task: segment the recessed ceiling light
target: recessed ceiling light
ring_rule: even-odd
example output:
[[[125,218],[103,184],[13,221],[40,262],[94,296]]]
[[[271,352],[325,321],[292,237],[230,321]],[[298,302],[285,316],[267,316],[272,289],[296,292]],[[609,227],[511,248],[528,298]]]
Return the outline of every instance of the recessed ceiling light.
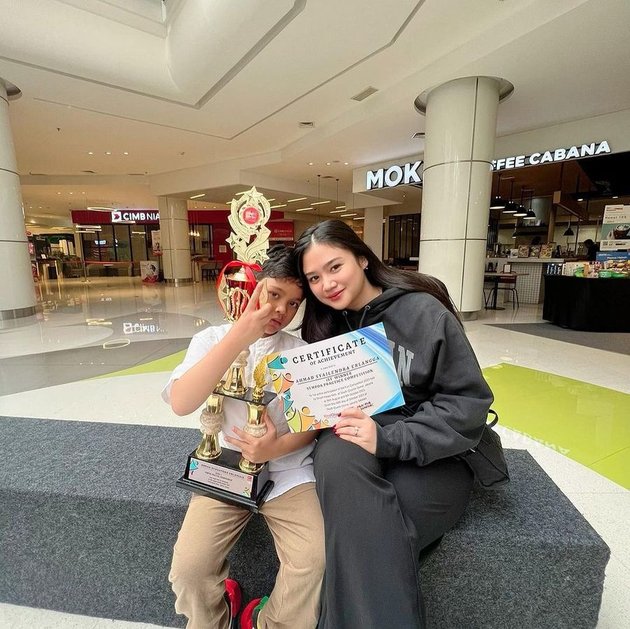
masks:
[[[276,205],[270,206],[271,209],[279,208],[284,207],[286,207],[286,204],[278,204]]]
[[[581,198],[578,198],[577,201],[579,202],[581,202],[585,199]]]
[[[61,195],[62,193],[61,192],[57,192],[57,195]]]
[[[107,155],[111,155],[111,151],[106,151],[105,154]]]
[[[190,197],[190,199],[194,199],[204,197],[205,195],[205,193],[201,193],[201,194],[194,195]]]
[[[358,214],[356,213],[347,213],[345,214],[340,214],[340,217],[348,217],[355,216]]]
[[[312,210],[315,208],[311,207],[307,207],[303,208],[295,209],[296,212],[300,212],[305,211]]]
[[[308,198],[306,197],[298,197],[300,198],[289,199],[288,198],[287,203],[295,202],[305,200]]]
[[[336,206],[335,209],[345,209],[346,207],[346,205],[338,205],[340,206]]]
[[[349,163],[348,162],[344,162],[344,165],[349,165]]]
[[[333,210],[328,213],[334,214],[338,214],[342,213],[346,211],[345,208],[343,209],[337,210]]]
[[[316,205],[321,205],[330,203],[332,201],[327,200],[325,201],[320,201],[312,203],[311,205],[315,206]]]
[[[315,163],[312,162],[308,162],[308,165],[311,166]]]
[[[613,199],[617,199],[620,197],[616,196],[612,196]]]
[[[326,165],[329,166],[331,165],[331,162],[326,162]]]
[[[358,217],[352,219],[356,221],[364,220],[365,220],[365,219],[364,215],[363,217]]]
[[[275,201],[275,198],[271,198],[266,200],[269,202],[271,202]]]
[[[123,151],[123,155],[129,155],[129,153],[125,151],[124,153]]]
[[[94,153],[95,152],[89,151],[88,150],[88,155],[93,155]]]

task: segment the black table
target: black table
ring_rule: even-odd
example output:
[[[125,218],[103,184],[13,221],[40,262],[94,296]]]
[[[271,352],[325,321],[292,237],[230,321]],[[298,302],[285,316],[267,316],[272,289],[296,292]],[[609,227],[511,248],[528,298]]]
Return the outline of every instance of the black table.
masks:
[[[545,293],[543,311],[543,318],[559,326],[581,331],[622,332],[630,332],[630,279],[622,279],[608,278],[594,279],[555,275],[544,275]]]

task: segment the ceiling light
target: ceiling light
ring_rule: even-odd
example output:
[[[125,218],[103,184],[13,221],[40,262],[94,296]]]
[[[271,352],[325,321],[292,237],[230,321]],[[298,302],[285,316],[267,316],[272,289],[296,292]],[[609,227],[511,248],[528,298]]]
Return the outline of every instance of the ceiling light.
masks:
[[[490,209],[502,209],[506,207],[506,201],[505,201],[500,197],[495,197],[492,201],[490,207]]]
[[[301,198],[288,199],[287,202],[288,203],[300,201],[305,200],[308,198],[306,197],[299,197]]]
[[[343,213],[347,210],[345,208],[344,209],[336,210],[332,210],[328,213],[334,214],[338,214]]]
[[[62,193],[61,192],[57,192],[57,195],[61,195]]]
[[[349,163],[348,162],[344,162],[344,165],[349,165]]]
[[[106,151],[105,154],[107,155],[111,155],[111,151]]]
[[[340,214],[340,217],[348,217],[355,216],[358,214],[356,213],[347,213],[345,214]]]
[[[331,162],[326,162],[326,165],[329,166],[331,165]]]
[[[620,197],[616,196],[612,196],[612,199],[617,199]]]
[[[94,153],[92,151],[88,151],[88,155],[93,155]]]
[[[585,199],[581,198],[578,198],[577,201],[579,202],[581,202]]]
[[[271,198],[266,200],[269,202],[271,202],[276,200],[275,198]]]
[[[339,205],[334,208],[336,209],[345,209],[346,207],[346,205]]]
[[[312,210],[315,208],[311,207],[307,207],[303,208],[295,209],[296,212],[300,212],[305,211]]]
[[[190,200],[194,199],[204,197],[206,193],[202,193],[200,194],[194,195],[188,198],[192,199]]]
[[[308,165],[311,166],[313,165],[313,162],[309,162]]]
[[[356,221],[364,220],[365,220],[365,219],[364,215],[363,217],[358,217],[352,219]]]
[[[530,219],[534,219],[536,218],[536,214],[531,208],[527,210],[526,217],[524,218]]]
[[[123,151],[123,155],[129,155],[129,153],[125,151],[124,153]]]
[[[317,205],[321,205],[330,203],[332,201],[327,200],[325,201],[320,201],[312,203],[313,206]]]
[[[286,207],[287,204],[278,204],[276,205],[270,206],[271,209],[281,208],[282,207]]]

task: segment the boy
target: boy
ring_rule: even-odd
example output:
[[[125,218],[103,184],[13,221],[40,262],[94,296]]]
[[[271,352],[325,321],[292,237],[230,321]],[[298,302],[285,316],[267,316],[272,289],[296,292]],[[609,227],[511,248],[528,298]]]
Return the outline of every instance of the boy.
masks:
[[[275,486],[260,510],[273,535],[280,562],[280,567],[274,588],[268,599],[256,599],[247,605],[241,617],[241,629],[314,629],[318,620],[321,583],[324,567],[323,521],[315,491],[312,456],[314,433],[290,434],[278,398],[269,404],[265,418],[267,434],[256,439],[240,430],[246,420],[246,404],[224,397],[225,423],[220,437],[222,446],[240,451],[251,462],[269,462],[269,472]],[[252,385],[253,369],[265,355],[302,345],[303,341],[283,331],[296,314],[303,297],[302,288],[292,263],[290,250],[283,247],[273,247],[259,277],[260,281],[245,311],[235,324],[209,327],[193,337],[183,363],[175,369],[161,395],[179,416],[189,414],[203,404],[241,350],[250,350],[245,377],[246,384]],[[240,592],[237,583],[227,578],[229,567],[225,558],[243,530],[251,514],[248,510],[198,495],[193,495],[175,546],[169,579],[176,595],[176,611],[188,617],[188,629],[236,629],[236,617],[240,608]],[[256,308],[264,285],[267,293],[267,303]]]

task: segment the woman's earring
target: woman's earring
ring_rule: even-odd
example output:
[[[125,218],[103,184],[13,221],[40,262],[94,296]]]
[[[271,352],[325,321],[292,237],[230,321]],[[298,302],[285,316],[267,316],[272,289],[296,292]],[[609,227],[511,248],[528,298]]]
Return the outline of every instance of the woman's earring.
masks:
[[[364,272],[365,271],[368,269],[368,265],[366,264],[363,268]]]

